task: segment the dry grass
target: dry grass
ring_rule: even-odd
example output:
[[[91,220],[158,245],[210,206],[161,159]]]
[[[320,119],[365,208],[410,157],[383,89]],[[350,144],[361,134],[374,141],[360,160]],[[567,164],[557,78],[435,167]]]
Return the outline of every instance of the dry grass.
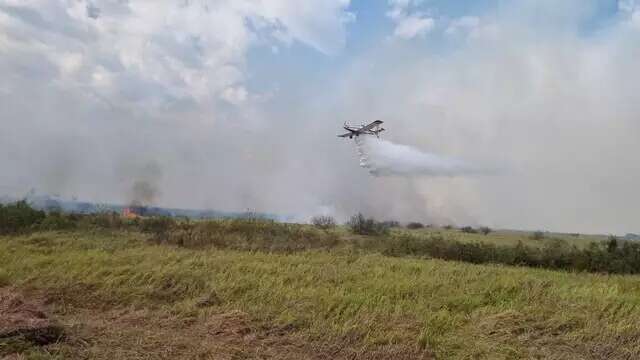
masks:
[[[270,358],[326,359],[335,358],[383,359],[387,358],[494,359],[540,358],[563,359],[640,359],[640,283],[637,276],[614,276],[579,274],[523,268],[475,265],[435,260],[404,259],[364,253],[344,247],[331,250],[309,250],[293,253],[272,253],[201,248],[193,249],[150,244],[147,235],[134,232],[78,232],[46,233],[0,238],[0,284],[47,297],[51,312],[69,334],[67,342],[25,350],[22,355],[37,358],[206,358],[217,359]]]

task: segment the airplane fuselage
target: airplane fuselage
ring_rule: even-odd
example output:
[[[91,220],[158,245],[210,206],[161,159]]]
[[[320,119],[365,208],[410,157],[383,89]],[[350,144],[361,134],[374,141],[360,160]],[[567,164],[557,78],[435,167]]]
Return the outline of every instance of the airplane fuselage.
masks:
[[[357,137],[363,134],[366,135],[373,135],[379,137],[379,133],[385,130],[379,126],[384,122],[377,120],[367,125],[352,126],[345,123],[343,127],[348,133],[341,135],[337,135],[340,137],[346,137],[348,136],[351,140],[355,136]]]

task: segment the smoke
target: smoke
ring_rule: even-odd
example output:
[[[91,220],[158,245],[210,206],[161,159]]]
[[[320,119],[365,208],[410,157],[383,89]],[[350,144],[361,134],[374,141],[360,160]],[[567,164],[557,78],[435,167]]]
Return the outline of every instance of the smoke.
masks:
[[[133,180],[129,194],[129,203],[133,206],[147,206],[155,204],[159,200],[160,192],[158,185],[162,177],[162,171],[160,166],[154,162],[150,162],[143,165],[128,169],[125,176],[132,176],[129,181]]]
[[[161,206],[242,211],[246,209],[304,217],[324,213],[342,220],[359,211],[384,219],[585,232],[638,232],[640,157],[638,146],[640,103],[640,15],[640,4],[629,2],[617,9],[614,2],[593,0],[536,0],[508,1],[481,9],[454,6],[459,11],[450,15],[444,1],[421,2],[436,17],[434,26],[423,38],[408,40],[391,36],[394,30],[357,16],[348,26],[344,23],[348,1],[306,1],[307,11],[299,12],[300,3],[246,2],[219,1],[214,8],[202,2],[94,1],[55,1],[33,0],[0,3],[0,192],[23,196],[30,188],[91,201],[125,203],[140,199]],[[390,125],[385,140],[362,152],[371,170],[375,167],[381,176],[372,176],[358,166],[352,142],[334,137],[343,122],[379,119]],[[495,172],[485,164],[507,164],[508,172],[496,176],[476,176]],[[153,191],[134,196],[136,182],[148,183]],[[157,163],[162,175],[150,176],[144,170],[147,163]],[[384,1],[369,10],[384,21]],[[474,16],[477,21],[457,21],[456,16]]]
[[[144,181],[136,181],[133,185],[131,191],[131,199],[132,197],[131,206],[147,206],[152,204],[156,198],[158,194],[158,189],[148,182]]]
[[[408,177],[419,176],[466,176],[492,173],[487,169],[477,167],[458,159],[447,157],[432,153],[423,152],[410,146],[398,144],[388,141],[364,136],[355,138],[356,147],[360,160],[360,166],[367,169],[373,176],[404,176]]]

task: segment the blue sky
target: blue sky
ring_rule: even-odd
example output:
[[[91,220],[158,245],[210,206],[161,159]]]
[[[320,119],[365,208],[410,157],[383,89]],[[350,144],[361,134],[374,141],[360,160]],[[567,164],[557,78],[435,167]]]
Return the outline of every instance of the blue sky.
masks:
[[[394,22],[388,15],[393,2],[381,1],[354,0],[345,10],[354,14],[356,19],[346,24],[345,45],[339,52],[329,55],[298,41],[288,45],[276,44],[267,44],[250,49],[247,56],[248,64],[248,86],[257,91],[267,91],[282,87],[303,91],[308,84],[321,83],[350,65],[354,60],[358,60],[373,49],[389,46],[393,42]],[[393,44],[411,49],[417,52],[426,52],[437,54],[448,51],[455,51],[461,44],[461,37],[447,36],[446,31],[453,21],[464,17],[493,18],[500,16],[508,16],[515,11],[526,11],[533,25],[544,31],[549,24],[558,25],[551,17],[555,12],[547,6],[527,5],[514,11],[514,2],[503,0],[485,0],[475,1],[459,0],[447,1],[409,1],[407,8],[411,13],[418,13],[435,21],[434,29]],[[596,1],[570,2],[582,8],[575,11],[584,13],[574,18],[569,17],[581,36],[589,37],[604,31],[621,17],[618,1],[614,0],[594,0]],[[559,17],[568,15],[559,13]]]

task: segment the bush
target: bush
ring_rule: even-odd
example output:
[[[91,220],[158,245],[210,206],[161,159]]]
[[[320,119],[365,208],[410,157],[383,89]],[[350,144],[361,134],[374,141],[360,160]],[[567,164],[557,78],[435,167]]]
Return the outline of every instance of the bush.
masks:
[[[465,226],[460,229],[463,233],[477,233],[477,232],[473,227],[469,226]]]
[[[422,223],[418,222],[411,222],[407,224],[407,228],[410,229],[419,229],[424,228],[424,225]]]
[[[608,238],[607,243],[607,250],[610,254],[611,253],[615,252],[618,248],[618,240],[616,236],[612,235],[611,234]]]
[[[443,238],[441,234],[432,234],[427,237],[404,233],[383,238],[374,238],[356,243],[359,247],[380,252],[385,255],[392,256],[411,256],[478,263],[496,263],[500,264],[564,270],[626,274],[640,274],[640,243],[610,239],[599,243],[592,243],[585,249],[580,249],[562,239],[551,238],[540,247],[529,247],[520,242],[515,246],[496,245],[479,242],[473,243],[462,242]]]
[[[155,225],[153,228],[159,231],[153,235],[150,241],[192,248],[205,247],[209,246],[239,250],[256,250],[272,252],[290,252],[311,249],[325,249],[337,245],[338,237],[335,233],[323,231],[294,224],[279,223],[272,220],[248,219],[227,219],[225,220],[215,220],[175,223],[167,230],[162,226]]]
[[[333,228],[336,226],[336,222],[334,218],[330,216],[316,216],[311,218],[311,223],[318,228],[323,229],[328,229]]]
[[[399,222],[394,220],[387,220],[382,222],[382,224],[388,228],[398,228],[401,226]]]
[[[357,214],[351,217],[347,224],[347,225],[354,234],[365,235],[383,235],[388,233],[389,229],[384,222],[378,222],[372,218],[366,218],[360,213]]]
[[[144,218],[140,219],[140,223],[139,227],[142,232],[151,233],[158,235],[167,233],[168,231],[172,229],[176,226],[176,222],[173,218],[169,217],[161,216],[163,217],[154,217]]]
[[[486,236],[487,235],[492,232],[492,229],[488,227],[484,226],[482,228],[481,226],[479,230],[480,232],[481,233]]]
[[[72,229],[77,227],[79,216],[71,214],[65,214],[60,211],[50,211],[43,220],[38,227],[43,230],[51,230],[55,231]]]
[[[531,234],[531,239],[536,240],[541,240],[545,238],[545,233],[542,231],[536,231]]]
[[[15,233],[32,229],[43,221],[46,216],[45,212],[33,209],[25,200],[6,205],[0,205],[0,234],[8,234]]]
[[[116,229],[123,229],[127,225],[137,225],[138,220],[134,219],[125,221],[118,213],[110,211],[112,212],[105,212],[93,214],[86,215],[82,215],[80,221],[79,226],[83,228]]]
[[[446,225],[442,227],[446,230],[450,230],[453,229],[453,226],[451,225]]]

